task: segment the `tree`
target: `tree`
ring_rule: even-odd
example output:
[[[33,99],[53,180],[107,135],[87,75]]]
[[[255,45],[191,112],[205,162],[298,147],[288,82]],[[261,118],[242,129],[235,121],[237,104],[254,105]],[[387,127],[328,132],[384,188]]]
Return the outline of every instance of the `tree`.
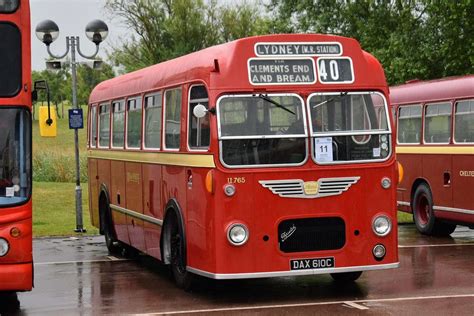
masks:
[[[58,103],[64,100],[70,99],[72,94],[70,69],[69,65],[67,62],[61,69],[53,71],[46,70],[40,71],[32,71],[32,81],[34,82],[38,80],[46,80],[49,88],[51,101],[54,103]],[[46,101],[46,93],[42,92],[41,93],[38,98],[39,101]]]
[[[167,60],[220,43],[246,36],[261,34],[265,32],[266,21],[258,15],[259,9],[255,6],[245,4],[229,7],[220,7],[215,0],[203,2],[203,0],[108,0],[106,6],[111,13],[119,17],[137,36],[132,35],[129,40],[123,42],[120,47],[115,47],[110,55],[115,64],[123,66],[124,71],[128,72]]]
[[[32,72],[32,78],[33,82],[39,80],[46,80],[49,86],[51,101],[56,104],[66,100],[72,100],[72,81],[70,67],[70,62],[68,61],[62,63],[62,68],[54,71],[46,70]],[[77,88],[78,104],[82,105],[87,104],[90,93],[95,86],[100,82],[115,76],[114,72],[111,66],[104,62],[101,70],[94,70],[83,64],[79,64],[77,68]],[[39,100],[46,100],[46,96],[42,94],[39,98]]]
[[[100,70],[93,69],[84,64],[80,64],[77,68],[77,85],[78,87],[77,92],[78,104],[81,105],[88,104],[89,96],[93,88],[98,84],[103,81],[114,77],[115,75],[112,67],[107,63],[103,62]]]
[[[381,62],[384,67],[388,82],[392,84],[401,83],[413,78],[430,79],[446,76],[468,74],[474,72],[474,39],[472,15],[474,11],[474,1],[469,0],[459,1],[403,0],[356,1],[334,0],[272,0],[266,8],[275,13],[276,18],[271,25],[272,32],[304,32],[329,33],[356,38],[360,42],[363,49],[375,55]]]

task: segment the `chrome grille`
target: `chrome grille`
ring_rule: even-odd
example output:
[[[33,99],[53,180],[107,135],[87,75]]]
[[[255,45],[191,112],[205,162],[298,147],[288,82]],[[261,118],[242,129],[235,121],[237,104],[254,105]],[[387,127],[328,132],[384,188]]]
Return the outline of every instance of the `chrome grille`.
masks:
[[[259,182],[263,187],[269,189],[272,193],[281,197],[294,198],[316,198],[339,195],[348,190],[351,186],[359,181],[360,177],[342,177],[338,178],[320,178],[317,182],[317,193],[311,193],[305,192],[305,183],[303,180],[299,179],[277,180],[263,180]],[[308,181],[307,184],[314,181]]]

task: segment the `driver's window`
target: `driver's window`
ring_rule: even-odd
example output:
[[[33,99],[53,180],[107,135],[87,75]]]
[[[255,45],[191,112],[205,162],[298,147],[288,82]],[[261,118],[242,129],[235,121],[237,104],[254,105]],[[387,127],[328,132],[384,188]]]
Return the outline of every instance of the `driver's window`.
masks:
[[[198,104],[204,105],[207,109],[209,104],[208,95],[205,86],[201,85],[197,86],[194,86],[190,89],[188,113],[189,118],[188,123],[188,144],[190,149],[199,149],[203,150],[208,149],[210,142],[210,134],[209,113],[205,113],[207,114],[201,118],[198,118],[192,114],[194,109]]]

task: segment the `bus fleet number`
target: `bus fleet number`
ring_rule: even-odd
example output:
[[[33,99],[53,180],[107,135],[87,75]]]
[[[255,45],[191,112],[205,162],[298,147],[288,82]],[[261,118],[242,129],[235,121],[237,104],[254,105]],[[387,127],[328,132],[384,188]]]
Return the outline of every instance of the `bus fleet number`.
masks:
[[[228,179],[227,177],[227,182],[230,184],[244,184],[246,181],[245,177],[229,177]]]

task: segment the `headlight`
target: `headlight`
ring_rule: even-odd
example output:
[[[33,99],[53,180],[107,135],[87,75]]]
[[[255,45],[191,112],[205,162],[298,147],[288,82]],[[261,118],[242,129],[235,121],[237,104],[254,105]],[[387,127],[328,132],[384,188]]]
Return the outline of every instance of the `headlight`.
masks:
[[[379,236],[385,236],[390,233],[391,229],[391,223],[390,219],[386,216],[381,215],[383,216],[378,216],[373,220],[372,227],[375,234]]]
[[[9,244],[7,240],[3,238],[0,238],[0,257],[6,256],[5,255],[8,253],[9,249]]]
[[[245,244],[248,239],[248,230],[246,226],[242,224],[233,224],[228,228],[228,232],[227,233],[229,242],[233,245],[238,246]]]

